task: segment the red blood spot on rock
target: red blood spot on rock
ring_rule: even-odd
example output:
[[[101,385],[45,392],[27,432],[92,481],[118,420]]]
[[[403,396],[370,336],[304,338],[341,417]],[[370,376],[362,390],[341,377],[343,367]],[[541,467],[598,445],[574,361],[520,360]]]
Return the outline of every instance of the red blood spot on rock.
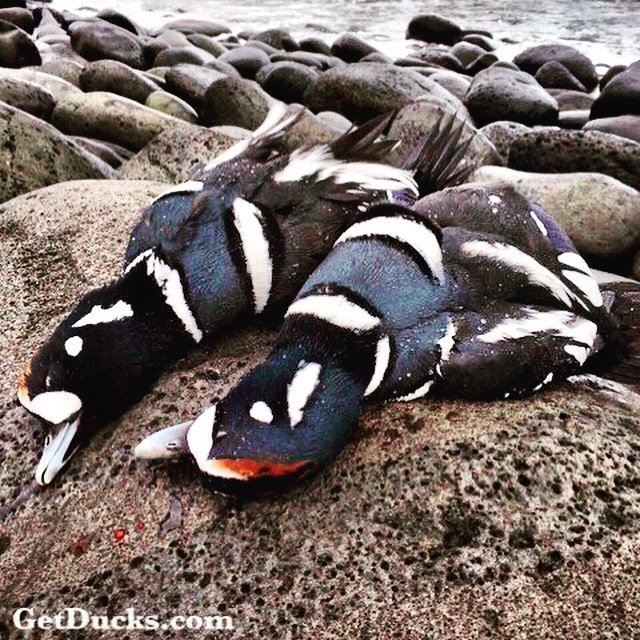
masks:
[[[126,530],[122,528],[119,528],[114,531],[114,540],[119,543],[123,541],[125,537],[126,533]]]
[[[135,527],[138,532],[144,532],[146,527],[144,522],[142,520],[138,520],[136,523]]]
[[[68,549],[72,554],[76,556],[80,556],[87,552],[90,542],[89,537],[83,536],[73,542],[69,545]]]

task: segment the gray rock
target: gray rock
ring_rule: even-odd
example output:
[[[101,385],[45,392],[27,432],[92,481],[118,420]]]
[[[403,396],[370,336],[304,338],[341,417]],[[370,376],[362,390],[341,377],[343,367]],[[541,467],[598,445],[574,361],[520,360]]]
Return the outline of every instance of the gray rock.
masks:
[[[464,66],[457,57],[452,54],[448,47],[430,46],[421,49],[413,53],[412,58],[416,58],[425,63],[458,72],[464,72]]]
[[[536,79],[540,85],[546,88],[552,88],[563,89],[586,92],[586,88],[563,64],[554,60],[552,60],[542,65],[535,74]]]
[[[149,94],[160,89],[158,85],[138,71],[120,62],[113,60],[100,60],[88,64],[84,69],[80,78],[80,87],[84,92],[104,91],[114,93],[139,102],[144,103]]]
[[[465,74],[473,76],[477,75],[479,72],[494,66],[500,63],[499,59],[494,53],[486,52],[464,68]]]
[[[4,201],[37,188],[62,181],[89,178],[103,178],[113,176],[110,167],[87,153],[46,122],[4,104],[0,103],[0,201]]]
[[[54,57],[43,61],[38,70],[46,74],[52,75],[62,79],[79,88],[80,76],[84,65],[76,61],[67,58],[59,57]]]
[[[537,203],[560,223],[580,251],[597,258],[614,258],[637,247],[640,242],[640,193],[615,179],[598,173],[568,173],[564,174],[528,173],[516,171],[502,167],[485,166],[478,169],[470,179],[479,182],[503,181],[513,185],[530,200]]]
[[[539,68],[549,61],[559,62],[563,65],[591,92],[598,84],[598,77],[595,67],[589,58],[570,46],[558,44],[542,44],[527,49],[514,58],[514,62],[519,68],[534,76]]]
[[[255,82],[240,78],[224,77],[213,82],[205,92],[202,108],[200,115],[202,124],[206,126],[231,125],[253,130],[261,124],[274,100]]]
[[[615,77],[615,76],[624,71],[628,69],[626,65],[613,65],[607,70],[601,78],[599,84],[599,88],[601,92],[609,81]]]
[[[225,127],[209,129],[196,126],[187,125],[177,129],[168,129],[160,134],[136,155],[123,164],[118,175],[122,180],[135,180],[150,179],[162,182],[177,183],[185,181],[198,169],[231,146],[249,135],[248,131],[243,134],[229,132]]]
[[[69,139],[110,166],[114,169],[118,169],[124,161],[126,159],[114,150],[110,145],[101,141],[89,138],[85,138],[80,136],[69,136]]]
[[[634,141],[640,143],[640,115],[624,115],[620,116],[592,120],[584,125],[584,130],[595,131],[599,131],[620,136]]]
[[[135,23],[129,18],[123,14],[112,9],[103,9],[97,13],[97,17],[105,21],[115,25],[137,35],[145,35],[146,31],[139,25]]]
[[[390,63],[393,63],[393,59],[390,57],[380,52],[375,52],[367,55],[359,60],[362,62]]]
[[[340,114],[330,111],[326,111],[317,114],[316,117],[323,122],[327,124],[339,133],[344,133],[353,127],[352,122]]]
[[[270,96],[287,103],[299,103],[303,101],[306,90],[318,79],[319,72],[306,65],[289,61],[270,63],[260,79],[260,85]]]
[[[172,47],[160,51],[154,60],[154,66],[174,66],[180,64],[186,64],[203,65],[209,62],[216,60],[215,56],[200,48],[189,44],[188,46]]]
[[[518,170],[548,173],[585,172],[598,172],[614,177],[636,189],[640,188],[640,143],[597,131],[570,131],[553,128],[539,128],[518,137],[512,144],[509,157],[508,166]]]
[[[471,83],[471,78],[462,74],[451,71],[442,70],[444,71],[437,71],[429,76],[431,80],[436,82],[442,86],[461,101],[463,101]]]
[[[462,38],[463,33],[459,26],[453,22],[441,16],[433,14],[421,14],[412,18],[408,26],[406,36],[407,38],[421,40],[426,42],[439,43],[450,45],[454,44]]]
[[[185,101],[199,112],[202,108],[204,101],[205,92],[212,83],[227,76],[221,72],[216,70],[189,64],[182,64],[170,68],[166,73],[165,77],[167,89],[174,94]]]
[[[590,109],[594,101],[594,97],[588,94],[579,91],[560,89],[548,89],[548,93],[556,100],[561,111],[584,109]]]
[[[463,42],[468,42],[475,45],[479,46],[485,50],[489,52],[493,51],[498,47],[495,41],[489,37],[474,33],[465,35],[462,39]]]
[[[194,33],[187,36],[188,42],[208,52],[216,58],[227,52],[227,49],[220,43],[213,38],[199,33]]]
[[[280,144],[283,149],[290,152],[303,146],[317,144],[329,144],[342,134],[335,128],[306,109],[305,112],[301,118],[283,138]]]
[[[141,41],[138,37],[126,30],[104,21],[98,19],[91,21],[77,21],[69,26],[69,33],[71,37],[71,42],[74,51],[87,60],[92,61],[104,59],[111,59],[119,61],[133,68],[142,69],[146,67]]]
[[[344,33],[336,39],[330,49],[331,54],[339,58],[348,63],[358,62],[365,57],[371,54],[380,53],[380,51],[352,33]]]
[[[479,130],[484,136],[490,140],[496,149],[501,159],[501,164],[506,164],[508,160],[511,146],[514,140],[523,134],[530,131],[530,128],[519,123],[507,121],[497,121],[483,127]]]
[[[572,110],[560,111],[558,122],[558,126],[565,129],[581,129],[589,121],[589,110],[583,110]]]
[[[287,30],[275,28],[262,31],[251,36],[250,42],[257,41],[267,44],[276,49],[288,51],[297,51],[300,47],[299,45]]]
[[[0,78],[10,78],[35,84],[51,93],[55,102],[56,102],[68,93],[80,93],[80,89],[74,85],[57,76],[42,72],[34,69],[40,69],[41,67],[36,68],[6,69],[0,69]]]
[[[427,96],[434,101],[449,105],[456,109],[462,108],[460,101],[438,84],[412,71],[408,71],[396,66],[377,63],[356,63],[326,71],[309,89],[305,95],[305,104],[314,112],[330,110],[340,113],[353,121],[360,122],[372,117],[400,108],[422,96]]]
[[[263,50],[250,46],[243,46],[224,53],[219,57],[219,61],[226,62],[236,69],[242,77],[249,79],[254,79],[259,70],[270,62],[269,56]]]
[[[302,51],[296,51],[292,52],[279,52],[275,53],[270,56],[270,61],[275,62],[288,61],[300,63],[318,70],[326,70],[333,67],[340,66],[344,66],[344,62],[338,58],[321,54],[313,53]]]
[[[459,60],[463,67],[467,67],[488,52],[484,48],[466,41],[462,41],[455,44],[451,49],[451,54]]]
[[[241,77],[239,72],[231,65],[226,62],[219,59],[215,59],[206,63],[204,66],[209,69],[212,69],[231,77]]]
[[[29,34],[32,34],[34,29],[34,21],[32,12],[29,10],[24,8],[16,7],[4,8],[0,8],[0,20],[14,25]]]
[[[633,114],[640,115],[640,63],[635,63],[624,71],[614,76],[606,85],[591,107],[591,118],[596,119],[621,115]]]
[[[168,127],[175,127],[185,125],[182,121],[118,95],[106,92],[94,92],[86,94],[68,94],[59,102],[54,110],[52,120],[53,124],[64,133],[98,139],[118,144],[126,148],[136,151],[142,148],[154,137]]]
[[[200,34],[212,37],[231,32],[230,28],[225,24],[218,22],[188,18],[180,18],[169,21],[165,24],[162,30],[171,30],[180,32],[186,34]]]
[[[528,125],[555,124],[558,116],[558,104],[529,74],[498,67],[492,67],[478,73],[472,82],[464,101],[478,126],[501,120],[510,120]]]
[[[153,91],[147,98],[145,102],[146,106],[184,121],[195,124],[198,119],[198,113],[185,101],[172,94],[165,91]]]
[[[47,89],[32,82],[15,78],[5,77],[0,76],[0,101],[21,110],[45,121],[49,121],[55,104],[54,96]]]
[[[323,40],[319,38],[315,37],[311,37],[300,40],[300,47],[302,51],[314,53],[318,53],[326,55],[331,55],[331,47]]]
[[[40,53],[33,41],[27,33],[9,22],[0,19],[0,66],[6,67],[17,68],[33,65],[39,65],[41,61]]]

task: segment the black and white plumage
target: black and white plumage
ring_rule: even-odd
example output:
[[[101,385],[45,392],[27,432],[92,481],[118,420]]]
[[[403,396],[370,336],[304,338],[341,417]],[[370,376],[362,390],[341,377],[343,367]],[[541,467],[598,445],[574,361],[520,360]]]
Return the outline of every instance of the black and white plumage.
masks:
[[[207,164],[188,181],[169,189],[149,205],[131,235],[122,277],[109,286],[86,295],[31,360],[19,382],[18,397],[23,406],[52,429],[36,474],[38,482],[48,485],[78,447],[86,441],[98,426],[114,418],[142,397],[165,367],[209,336],[252,316],[282,312],[304,281],[331,248],[335,240],[370,204],[382,200],[413,202],[419,194],[416,179],[425,180],[420,157],[412,171],[394,168],[380,161],[394,143],[378,139],[391,118],[378,118],[338,138],[333,144],[304,147],[289,153],[280,149],[281,138],[299,119],[304,110],[277,104],[262,125],[249,139],[242,141]],[[453,150],[445,145],[435,153],[450,154]],[[446,167],[438,171],[446,178]]]
[[[471,185],[440,192],[420,201],[413,209],[388,204],[376,206],[339,236],[330,254],[310,276],[287,311],[276,346],[267,360],[246,376],[227,396],[192,423],[150,436],[136,449],[139,457],[159,457],[182,446],[188,449],[215,488],[230,493],[271,491],[325,465],[342,449],[356,423],[362,399],[415,400],[436,392],[483,399],[512,398],[537,391],[548,384],[578,372],[615,326],[588,268],[567,237],[550,216],[508,187]]]

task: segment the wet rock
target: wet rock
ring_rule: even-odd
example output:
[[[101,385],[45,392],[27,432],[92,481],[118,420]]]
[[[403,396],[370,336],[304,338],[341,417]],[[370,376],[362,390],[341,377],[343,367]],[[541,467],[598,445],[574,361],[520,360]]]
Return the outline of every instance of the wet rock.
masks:
[[[489,139],[496,149],[501,159],[501,164],[506,164],[508,160],[511,146],[514,140],[523,134],[530,131],[530,128],[519,123],[507,121],[497,121],[485,126],[479,130],[485,137]]]
[[[589,110],[568,110],[559,112],[558,126],[565,129],[581,129],[589,121]]]
[[[455,109],[460,108],[462,104],[455,97],[438,84],[412,71],[408,71],[396,66],[377,63],[357,63],[325,71],[309,89],[305,95],[305,103],[314,112],[330,110],[340,113],[353,121],[361,122],[369,118],[400,108],[422,96],[426,96],[435,101],[450,105]]]
[[[615,179],[598,173],[577,173],[555,174],[521,172],[501,167],[486,166],[478,169],[470,179],[477,182],[503,181],[513,185],[530,200],[537,203],[555,218],[567,232],[579,250],[590,256],[601,258],[614,258],[640,245],[640,193]]]
[[[270,62],[276,62],[289,61],[302,64],[318,70],[325,70],[337,66],[344,66],[344,62],[338,58],[321,54],[316,54],[303,51],[297,51],[293,52],[278,52],[270,56]]]
[[[494,66],[499,63],[499,59],[494,53],[486,52],[464,68],[464,72],[469,75],[474,76],[478,74],[479,72]]]
[[[311,37],[300,40],[300,46],[301,50],[314,53],[319,53],[325,55],[331,55],[331,47],[323,40],[319,38],[314,37]]]
[[[509,120],[529,125],[552,124],[558,120],[558,103],[528,74],[498,67],[492,67],[478,73],[472,82],[464,102],[478,125],[482,126],[491,122],[502,120]]]
[[[112,176],[110,167],[84,152],[80,147],[67,139],[53,127],[41,120],[4,104],[0,104],[0,201],[5,201],[18,195],[43,186],[66,180],[90,178],[103,178]]]
[[[480,46],[474,44],[467,41],[460,41],[451,48],[451,54],[459,60],[463,67],[467,67],[488,52]]]
[[[141,73],[122,63],[114,60],[100,60],[87,65],[82,72],[80,79],[80,87],[84,92],[104,91],[114,93],[139,102],[144,103],[149,94],[160,89],[158,85]]]
[[[41,62],[40,54],[35,44],[26,32],[10,23],[0,19],[0,66],[6,67],[17,68],[32,65],[39,65]]]
[[[208,52],[216,58],[227,52],[227,49],[221,44],[211,37],[198,33],[194,33],[187,36],[188,41],[192,44]]]
[[[630,114],[640,114],[640,63],[635,63],[624,71],[616,75],[608,82],[592,106],[590,118],[595,119]]]
[[[431,80],[436,82],[442,86],[461,101],[464,99],[471,83],[471,78],[462,74],[451,71],[438,71],[428,76]]]
[[[207,20],[203,20],[188,18],[179,18],[168,22],[163,26],[163,31],[168,29],[186,34],[200,34],[212,37],[231,32],[230,28],[226,25],[222,23]]]
[[[493,51],[498,47],[495,41],[488,37],[480,34],[468,34],[463,36],[462,41],[471,43],[480,47],[489,52]]]
[[[406,34],[406,38],[421,40],[426,42],[439,43],[450,45],[454,44],[461,39],[463,33],[460,27],[452,21],[438,15],[432,14],[421,14],[411,19]]]
[[[236,69],[242,77],[249,79],[254,79],[259,70],[270,62],[269,56],[263,51],[255,47],[247,46],[243,46],[224,53],[217,59],[230,65]]]
[[[154,91],[148,95],[145,101],[146,106],[184,121],[195,124],[198,119],[198,113],[185,101],[172,94],[165,91]]]
[[[138,35],[145,35],[145,30],[125,15],[113,9],[103,9],[96,14],[97,17],[105,21],[115,25],[132,33]]]
[[[206,126],[232,125],[253,130],[261,124],[268,112],[273,100],[258,84],[252,81],[239,78],[224,77],[213,82],[205,92],[200,116],[202,124]]]
[[[514,58],[514,63],[522,70],[533,75],[546,63],[552,61],[558,62],[565,66],[585,87],[589,91],[593,90],[598,84],[598,77],[594,66],[590,59],[572,47],[559,44],[542,44],[527,49]]]
[[[200,127],[187,125],[177,129],[168,129],[160,134],[136,155],[123,164],[119,172],[119,177],[124,180],[139,180],[148,179],[175,184],[185,181],[199,168],[234,144],[248,136],[249,132],[230,131],[225,127],[207,129]]]
[[[179,47],[171,47],[159,52],[154,61],[154,66],[174,66],[180,64],[187,64],[202,65],[216,60],[215,56],[200,48],[195,46],[190,45]]]
[[[190,64],[182,64],[170,68],[165,75],[167,89],[174,94],[185,101],[199,112],[201,110],[204,103],[205,92],[212,83],[225,77],[226,75],[217,70]]]
[[[348,63],[358,62],[364,57],[374,53],[379,53],[378,49],[372,46],[360,38],[351,33],[345,33],[338,37],[334,42],[330,50],[331,54],[339,58]]]
[[[288,51],[294,51],[300,49],[299,45],[287,30],[281,29],[269,29],[255,34],[250,38],[250,42],[257,41],[265,43],[277,49]]]
[[[176,127],[182,125],[182,121],[144,106],[127,98],[106,92],[95,92],[86,94],[68,94],[58,103],[53,113],[52,122],[60,130],[68,134],[98,139],[118,144],[126,148],[136,151],[142,148],[154,137],[168,127]]]
[[[0,20],[14,25],[29,34],[32,34],[34,29],[34,19],[31,11],[18,7],[13,7],[9,8],[0,8]]]
[[[457,57],[452,54],[448,48],[442,47],[427,47],[415,52],[412,57],[416,57],[422,62],[437,66],[457,72],[463,72],[464,66]]]
[[[54,96],[47,89],[32,82],[15,78],[5,77],[0,76],[0,101],[21,110],[45,121],[49,121],[55,104]]]
[[[226,75],[230,77],[241,77],[239,72],[231,65],[226,62],[219,59],[215,59],[205,64],[206,68],[215,70]]]
[[[111,146],[101,141],[77,136],[69,136],[69,139],[90,153],[96,156],[101,160],[106,163],[114,169],[118,169],[124,161],[126,159],[114,150]]]
[[[590,109],[594,101],[594,97],[583,92],[563,89],[549,89],[548,93],[556,100],[561,111],[581,109]]]
[[[306,91],[318,77],[319,73],[310,67],[294,62],[283,61],[270,64],[268,69],[265,68],[265,73],[261,75],[260,83],[262,87],[268,94],[277,99],[289,103],[302,102]]]
[[[133,68],[142,69],[146,67],[142,44],[138,37],[127,30],[102,20],[95,20],[91,21],[77,21],[69,26],[69,33],[71,37],[71,43],[74,51],[87,60],[92,61],[107,59],[117,60]]]
[[[80,89],[74,85],[56,76],[46,73],[42,73],[35,68],[5,69],[0,68],[0,78],[8,78],[35,84],[48,92],[53,96],[54,102],[56,102],[68,93],[80,93]]]
[[[386,55],[380,52],[375,52],[367,55],[359,60],[362,62],[367,62],[388,63],[392,63],[393,59]]]
[[[552,60],[542,65],[535,74],[536,79],[540,85],[546,88],[553,88],[586,92],[586,88],[562,63]]]
[[[599,88],[601,92],[611,79],[613,79],[617,75],[627,69],[627,65],[613,65],[607,70],[601,78],[599,84]]]
[[[597,131],[569,131],[552,128],[541,128],[526,133],[516,139],[512,144],[509,157],[509,167],[520,170],[547,173],[586,172],[598,172],[614,177],[636,189],[640,188],[640,143]]]
[[[46,74],[58,77],[79,88],[80,76],[83,68],[82,64],[76,61],[64,58],[52,58],[47,60],[43,60],[42,64],[38,70]]]
[[[640,115],[623,115],[614,117],[592,120],[585,124],[584,129],[591,131],[600,131],[606,133],[612,134],[633,140],[640,143]]]

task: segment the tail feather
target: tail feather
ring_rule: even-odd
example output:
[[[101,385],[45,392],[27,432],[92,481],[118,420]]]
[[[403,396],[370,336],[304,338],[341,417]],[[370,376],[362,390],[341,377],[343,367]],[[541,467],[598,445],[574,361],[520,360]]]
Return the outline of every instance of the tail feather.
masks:
[[[397,141],[379,139],[387,130],[396,114],[392,111],[391,113],[379,116],[370,120],[358,127],[352,129],[335,140],[330,146],[332,153],[336,159],[366,161],[384,161],[389,152],[397,145]]]

